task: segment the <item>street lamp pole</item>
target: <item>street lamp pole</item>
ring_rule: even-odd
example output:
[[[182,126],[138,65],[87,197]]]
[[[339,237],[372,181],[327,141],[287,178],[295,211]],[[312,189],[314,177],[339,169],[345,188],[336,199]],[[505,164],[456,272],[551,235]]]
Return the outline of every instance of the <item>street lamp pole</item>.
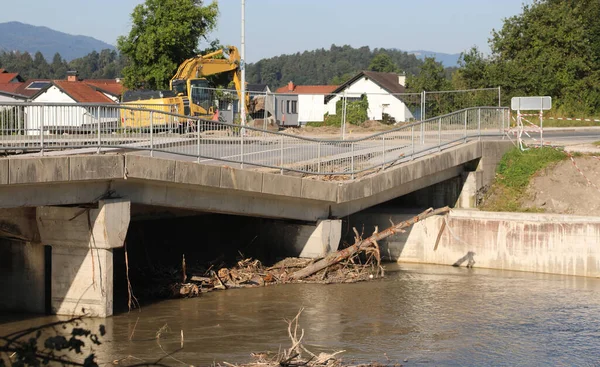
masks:
[[[241,75],[241,126],[246,126],[246,108],[245,104],[246,96],[246,86],[245,63],[245,0],[241,0],[241,59],[240,63]]]

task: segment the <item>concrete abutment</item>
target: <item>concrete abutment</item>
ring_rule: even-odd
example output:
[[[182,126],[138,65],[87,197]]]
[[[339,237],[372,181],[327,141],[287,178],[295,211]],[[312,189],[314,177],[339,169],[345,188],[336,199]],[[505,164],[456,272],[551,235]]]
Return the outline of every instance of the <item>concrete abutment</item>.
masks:
[[[85,315],[103,317],[113,315],[113,272],[112,249],[123,246],[130,221],[130,201],[114,199],[100,201],[96,208],[66,207],[37,207],[36,216],[41,242],[52,247],[51,280],[51,312],[60,315]]]
[[[0,271],[2,275],[0,282],[0,289],[6,295],[0,303],[1,309],[39,313],[46,312],[57,315],[106,317],[113,314],[113,249],[123,246],[130,219],[130,202],[125,200],[116,199],[99,201],[97,205],[69,207],[45,206],[34,208],[1,209],[2,227],[2,238],[0,242]],[[52,251],[46,251],[47,245]]]

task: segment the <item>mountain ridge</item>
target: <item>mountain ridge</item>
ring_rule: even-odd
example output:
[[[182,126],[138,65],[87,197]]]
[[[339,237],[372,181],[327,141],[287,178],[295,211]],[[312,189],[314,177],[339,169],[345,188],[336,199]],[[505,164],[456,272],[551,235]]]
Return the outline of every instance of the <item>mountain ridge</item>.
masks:
[[[74,35],[59,31],[43,26],[37,26],[15,21],[0,23],[0,51],[11,52],[15,51],[28,52],[32,55],[39,51],[43,54],[47,61],[51,61],[55,53],[59,52],[61,56],[68,61],[85,56],[93,51],[99,52],[104,49],[116,50],[116,48],[112,45],[89,36],[81,35]]]
[[[418,58],[422,60],[426,57],[430,57],[432,56],[445,67],[458,67],[458,61],[460,57],[461,53],[457,53],[451,54],[433,51],[423,50],[414,50],[410,51],[406,51],[407,53],[415,55]]]

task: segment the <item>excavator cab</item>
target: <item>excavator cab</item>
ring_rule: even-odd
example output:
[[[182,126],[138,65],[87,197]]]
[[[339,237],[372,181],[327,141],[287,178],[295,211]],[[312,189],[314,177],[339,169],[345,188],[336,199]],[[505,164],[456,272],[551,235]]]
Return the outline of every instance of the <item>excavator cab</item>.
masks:
[[[171,80],[171,90],[174,91],[177,96],[182,97],[189,97],[191,99],[192,111],[192,115],[197,116],[202,115],[205,113],[212,114],[213,109],[213,101],[212,94],[209,89],[209,84],[206,78],[194,78],[192,79],[175,79]],[[197,107],[201,107],[204,113],[199,112]]]
[[[209,84],[207,79],[202,78],[200,79],[189,79],[189,86],[191,90],[190,94],[192,103],[203,108],[204,110],[209,111],[211,110],[214,104],[214,98],[212,98],[213,94],[209,88]]]

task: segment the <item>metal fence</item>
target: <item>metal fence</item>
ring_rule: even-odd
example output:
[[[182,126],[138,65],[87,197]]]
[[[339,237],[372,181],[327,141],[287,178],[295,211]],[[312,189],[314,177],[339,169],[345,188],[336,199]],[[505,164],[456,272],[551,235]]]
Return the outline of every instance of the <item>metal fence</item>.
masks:
[[[249,121],[256,127],[264,127],[275,125],[289,127],[298,127],[311,123],[322,123],[333,126],[340,126],[342,135],[347,124],[359,125],[370,119],[391,125],[417,121],[450,113],[465,108],[489,106],[500,106],[501,91],[499,87],[493,88],[413,93],[359,92],[349,90],[342,93],[323,93],[322,89],[316,88],[314,93],[309,93],[310,89],[305,93],[299,94],[292,91],[285,93],[275,93],[264,91],[247,91],[250,101]],[[239,122],[240,106],[236,90],[195,87],[193,93],[209,97],[212,106],[219,109],[221,121],[230,123]],[[363,115],[347,113],[349,108],[365,95],[369,105]]]
[[[234,166],[270,168],[282,172],[289,171],[321,175],[348,175],[352,177],[362,172],[384,168],[389,165],[442,149],[450,145],[485,136],[501,136],[508,124],[509,108],[485,107],[470,108],[418,122],[411,123],[367,137],[353,140],[321,140],[253,127],[187,117],[164,111],[155,111],[122,105],[9,103],[0,103],[0,150],[7,152],[22,151],[39,151],[42,155],[53,150],[88,148],[98,152],[112,148],[160,157],[194,160],[204,164],[227,162]]]

